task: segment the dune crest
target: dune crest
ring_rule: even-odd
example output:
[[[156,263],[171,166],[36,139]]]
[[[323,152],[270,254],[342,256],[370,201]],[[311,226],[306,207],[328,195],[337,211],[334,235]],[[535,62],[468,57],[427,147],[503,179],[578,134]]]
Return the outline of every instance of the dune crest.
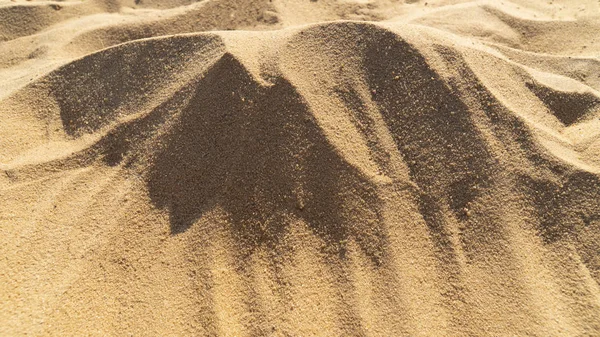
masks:
[[[0,1],[0,159],[0,303],[0,335],[240,335],[496,336],[500,335],[591,336],[600,334],[600,91],[598,43],[592,32],[598,27],[597,2],[585,2],[585,13],[566,0],[562,12],[546,4],[445,1],[232,1]]]

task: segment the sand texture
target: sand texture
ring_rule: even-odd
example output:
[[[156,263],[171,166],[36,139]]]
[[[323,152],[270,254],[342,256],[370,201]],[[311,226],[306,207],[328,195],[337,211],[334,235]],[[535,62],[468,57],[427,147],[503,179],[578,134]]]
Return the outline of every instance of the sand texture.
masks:
[[[100,0],[46,1],[0,0],[0,336],[600,336],[600,1],[566,0],[525,1],[265,0]]]

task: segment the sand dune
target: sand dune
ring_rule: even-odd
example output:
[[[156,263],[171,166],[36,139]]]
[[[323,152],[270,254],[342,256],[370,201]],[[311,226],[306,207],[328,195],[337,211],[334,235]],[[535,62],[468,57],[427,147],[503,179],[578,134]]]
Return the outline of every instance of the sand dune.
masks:
[[[242,0],[170,1],[146,0],[0,1],[0,335],[133,335],[316,336],[600,336],[600,34],[600,5],[597,1],[505,2],[477,1]]]

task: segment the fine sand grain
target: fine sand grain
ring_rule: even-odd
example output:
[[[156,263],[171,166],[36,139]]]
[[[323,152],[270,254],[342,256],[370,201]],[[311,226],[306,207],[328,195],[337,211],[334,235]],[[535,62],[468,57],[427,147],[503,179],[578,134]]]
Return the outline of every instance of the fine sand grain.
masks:
[[[100,0],[46,1],[0,0],[0,336],[600,336],[600,2],[596,0],[507,1],[413,0]]]

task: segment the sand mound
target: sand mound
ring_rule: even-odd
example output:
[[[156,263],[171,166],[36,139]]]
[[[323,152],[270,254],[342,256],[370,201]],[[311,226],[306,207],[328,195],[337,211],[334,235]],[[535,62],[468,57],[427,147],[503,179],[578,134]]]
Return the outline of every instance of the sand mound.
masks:
[[[600,334],[600,71],[595,34],[599,17],[576,6],[532,4],[476,2],[306,1],[138,1],[0,1],[0,204],[0,303],[0,335],[251,335],[496,336],[500,335],[589,336]]]

